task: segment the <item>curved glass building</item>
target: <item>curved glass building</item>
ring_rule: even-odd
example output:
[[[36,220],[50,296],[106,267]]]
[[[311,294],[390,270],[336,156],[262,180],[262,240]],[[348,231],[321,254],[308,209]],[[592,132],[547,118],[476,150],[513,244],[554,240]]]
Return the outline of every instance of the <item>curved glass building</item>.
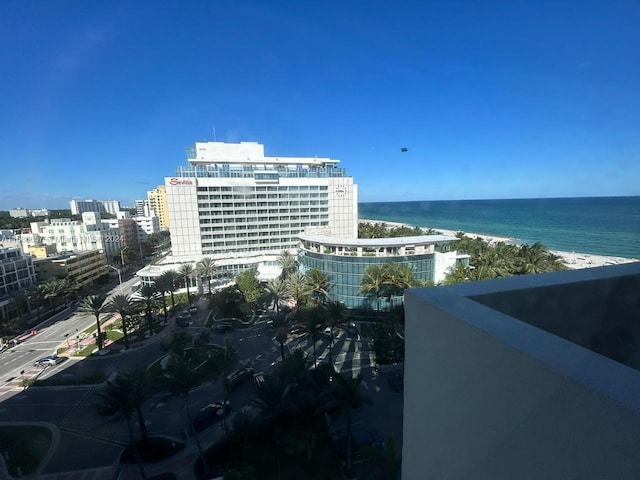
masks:
[[[364,308],[368,306],[368,299],[359,293],[362,276],[367,267],[393,262],[400,265],[409,264],[416,278],[424,282],[429,281],[437,283],[443,280],[448,270],[458,261],[468,259],[467,255],[458,256],[456,252],[450,249],[451,242],[456,241],[455,237],[440,235],[371,239],[352,238],[348,239],[330,236],[301,234],[298,255],[300,270],[304,273],[312,269],[318,269],[331,276],[332,287],[329,293],[332,300],[343,302],[347,308]]]

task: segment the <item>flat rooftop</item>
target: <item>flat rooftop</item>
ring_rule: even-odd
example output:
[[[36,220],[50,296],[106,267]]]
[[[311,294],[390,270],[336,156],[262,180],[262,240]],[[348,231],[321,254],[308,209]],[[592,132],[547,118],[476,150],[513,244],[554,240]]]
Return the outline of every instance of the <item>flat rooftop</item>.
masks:
[[[323,235],[316,235],[300,234],[299,237],[302,241],[306,241],[324,245],[343,246],[368,247],[404,247],[414,245],[425,245],[450,242],[457,240],[455,237],[444,235],[431,235],[403,237],[396,237],[369,239],[359,238],[345,238]]]

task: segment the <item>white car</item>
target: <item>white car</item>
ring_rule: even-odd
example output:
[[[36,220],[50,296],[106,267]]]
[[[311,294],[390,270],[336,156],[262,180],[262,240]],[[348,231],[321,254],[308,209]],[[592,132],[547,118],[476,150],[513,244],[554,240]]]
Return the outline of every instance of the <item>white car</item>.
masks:
[[[54,366],[62,362],[68,358],[56,355],[51,355],[46,357],[45,357],[38,360],[34,363],[34,366],[40,366],[45,367],[50,366]]]

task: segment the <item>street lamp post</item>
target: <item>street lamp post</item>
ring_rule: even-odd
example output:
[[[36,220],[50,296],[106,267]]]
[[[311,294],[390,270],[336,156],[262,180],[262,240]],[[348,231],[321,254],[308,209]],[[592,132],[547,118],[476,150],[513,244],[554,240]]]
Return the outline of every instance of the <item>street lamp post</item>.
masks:
[[[123,294],[122,283],[122,279],[120,270],[113,266],[107,264],[106,266],[116,271],[118,275],[120,288],[120,293]]]
[[[124,272],[126,272],[125,263],[125,259],[124,252],[129,248],[125,246],[120,249],[120,253],[122,268]]]

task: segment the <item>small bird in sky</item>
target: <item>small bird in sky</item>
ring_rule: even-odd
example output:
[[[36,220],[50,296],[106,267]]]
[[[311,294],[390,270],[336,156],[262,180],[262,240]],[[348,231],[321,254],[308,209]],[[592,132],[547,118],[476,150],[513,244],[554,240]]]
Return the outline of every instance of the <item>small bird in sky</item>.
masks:
[[[408,150],[408,148],[406,147],[402,147],[401,150],[401,152],[407,152]]]

